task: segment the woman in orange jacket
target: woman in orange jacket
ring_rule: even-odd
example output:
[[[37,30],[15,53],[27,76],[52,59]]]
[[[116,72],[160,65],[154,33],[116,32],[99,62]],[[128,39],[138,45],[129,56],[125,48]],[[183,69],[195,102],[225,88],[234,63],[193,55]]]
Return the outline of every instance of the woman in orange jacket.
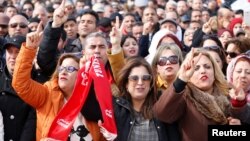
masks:
[[[47,137],[49,130],[53,121],[63,106],[69,99],[72,94],[77,76],[77,73],[79,69],[79,58],[71,54],[66,54],[61,56],[58,61],[57,68],[52,76],[51,80],[48,81],[43,85],[32,80],[30,75],[32,67],[32,63],[35,57],[39,43],[41,39],[41,22],[39,25],[38,31],[27,34],[26,43],[23,43],[19,54],[17,60],[13,77],[12,83],[13,87],[17,92],[20,97],[26,102],[35,108],[37,112],[37,141],[39,141]],[[83,115],[79,113],[74,123],[73,128],[69,136],[70,140],[76,140],[82,138],[86,140],[90,140],[99,141],[104,139],[100,132],[99,125],[95,122],[86,120]],[[84,134],[84,136],[80,136]],[[81,132],[86,131],[83,133]]]

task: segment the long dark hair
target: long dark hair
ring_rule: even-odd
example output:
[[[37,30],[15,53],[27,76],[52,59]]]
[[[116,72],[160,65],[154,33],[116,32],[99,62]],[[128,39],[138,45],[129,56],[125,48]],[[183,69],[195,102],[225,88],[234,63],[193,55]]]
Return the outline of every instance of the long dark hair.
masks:
[[[136,42],[137,44],[137,41],[135,37],[133,35],[130,34],[122,36],[121,42],[120,46],[121,45],[122,48],[124,44],[127,39],[130,38],[134,39]]]
[[[128,57],[126,60],[126,64],[120,71],[118,75],[117,84],[119,89],[121,93],[121,96],[128,100],[131,104],[132,105],[133,105],[131,96],[129,92],[127,91],[126,86],[128,83],[128,78],[132,69],[136,67],[142,66],[146,68],[148,72],[152,77],[150,84],[150,86],[151,86],[147,96],[143,104],[140,112],[141,112],[144,118],[149,119],[153,118],[153,114],[152,110],[153,106],[156,101],[157,95],[157,91],[155,81],[155,76],[150,65],[144,58],[136,56],[132,57]]]

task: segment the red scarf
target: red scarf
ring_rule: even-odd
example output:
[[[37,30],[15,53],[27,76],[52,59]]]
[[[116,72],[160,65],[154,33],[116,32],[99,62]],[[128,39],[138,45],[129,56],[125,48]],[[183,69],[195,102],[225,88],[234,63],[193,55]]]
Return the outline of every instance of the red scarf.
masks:
[[[107,74],[106,74],[104,66],[99,60],[95,58],[91,58],[89,68],[84,67],[79,70],[75,86],[72,95],[68,101],[55,118],[51,126],[48,134],[48,138],[59,140],[66,141],[71,130],[74,122],[82,107],[88,95],[89,91],[92,81],[94,81],[95,91],[97,99],[100,105],[101,110],[103,119],[103,127],[111,133],[117,134],[116,124],[115,124],[113,108],[112,104],[112,100],[111,85],[108,79],[110,75],[107,70]]]

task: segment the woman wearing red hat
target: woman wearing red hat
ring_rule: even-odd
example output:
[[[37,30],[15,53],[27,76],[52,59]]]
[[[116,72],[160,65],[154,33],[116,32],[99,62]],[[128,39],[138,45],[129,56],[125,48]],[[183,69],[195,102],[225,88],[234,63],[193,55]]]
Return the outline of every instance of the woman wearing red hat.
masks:
[[[239,31],[243,31],[242,24],[242,20],[243,22],[242,18],[234,18],[234,20],[233,18],[228,26],[228,29],[232,32],[235,37]]]

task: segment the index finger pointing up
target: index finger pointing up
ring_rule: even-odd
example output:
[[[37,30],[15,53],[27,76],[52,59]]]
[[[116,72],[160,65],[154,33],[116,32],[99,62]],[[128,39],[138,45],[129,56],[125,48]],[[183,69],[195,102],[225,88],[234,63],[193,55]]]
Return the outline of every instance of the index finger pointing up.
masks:
[[[120,17],[116,16],[116,21],[115,25],[116,29],[119,29],[120,23],[119,18]]]
[[[41,20],[40,23],[38,25],[36,32],[39,33],[43,31],[43,27],[42,29],[43,24]]]
[[[62,1],[59,7],[62,8],[66,7],[65,6],[66,0],[62,0]]]
[[[194,56],[194,48],[192,48],[191,51],[190,59],[192,60]]]

